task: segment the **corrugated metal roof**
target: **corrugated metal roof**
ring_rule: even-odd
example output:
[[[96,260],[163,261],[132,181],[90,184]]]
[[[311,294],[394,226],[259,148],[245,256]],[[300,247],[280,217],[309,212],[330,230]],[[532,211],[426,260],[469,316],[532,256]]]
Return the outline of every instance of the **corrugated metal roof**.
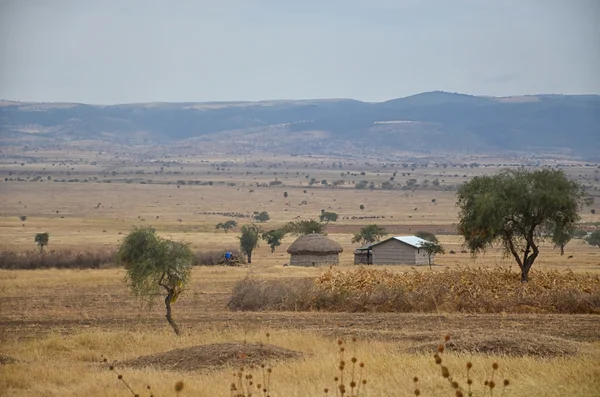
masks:
[[[419,248],[429,241],[423,239],[416,236],[394,236],[393,238],[404,243],[412,246],[416,248]]]
[[[394,239],[414,247],[419,248],[424,244],[429,241],[423,239],[416,236],[394,236],[375,243],[370,243],[356,249],[357,251],[368,250],[372,248],[373,246],[378,245],[389,240]]]

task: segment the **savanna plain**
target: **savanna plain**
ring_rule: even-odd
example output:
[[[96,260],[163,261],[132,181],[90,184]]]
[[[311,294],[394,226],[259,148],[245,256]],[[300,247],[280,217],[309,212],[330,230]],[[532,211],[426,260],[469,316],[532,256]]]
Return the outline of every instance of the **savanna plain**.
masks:
[[[584,279],[597,284],[600,273],[600,250],[577,238],[567,244],[564,255],[550,243],[544,243],[531,275],[531,287],[520,284],[515,260],[505,257],[499,247],[474,257],[466,251],[457,233],[456,187],[473,177],[528,163],[529,168],[561,165],[567,174],[584,185],[595,200],[581,208],[581,229],[591,231],[599,226],[598,165],[569,160],[467,157],[439,160],[388,161],[309,156],[198,156],[64,147],[3,149],[0,165],[0,247],[4,269],[0,270],[0,396],[229,396],[251,384],[253,395],[288,396],[341,395],[334,377],[346,376],[347,395],[376,396],[412,396],[417,388],[422,396],[455,396],[456,390],[435,361],[436,352],[455,380],[467,389],[467,376],[473,380],[472,395],[541,396],[600,396],[600,313],[551,312],[526,305],[488,311],[481,305],[461,309],[435,301],[436,309],[410,311],[342,309],[330,310],[233,310],[229,307],[235,287],[241,280],[280,281],[294,284],[327,277],[348,278],[355,274],[353,234],[368,224],[382,225],[391,236],[426,231],[435,233],[447,253],[436,256],[434,266],[368,266],[364,278],[376,267],[391,276],[440,280],[437,288],[449,297],[456,284],[443,284],[456,274],[493,280],[501,274],[515,282],[506,290],[537,288]],[[109,259],[92,268],[8,269],[11,260],[41,261],[33,236],[47,231],[50,239],[44,254],[85,258],[86,252],[110,259],[125,236],[135,227],[154,227],[161,237],[187,242],[198,253],[238,249],[240,226],[252,223],[255,212],[267,211],[271,219],[259,225],[269,231],[297,219],[317,219],[322,210],[338,213],[338,220],[327,225],[328,236],[344,247],[337,269],[284,266],[290,261],[286,250],[295,238],[288,235],[273,253],[263,241],[253,254],[252,263],[239,266],[194,266],[190,283],[173,306],[173,314],[183,333],[175,335],[164,317],[164,306],[159,296],[150,309],[132,296],[124,280],[126,271]],[[226,233],[214,225],[232,219],[239,225]],[[490,295],[502,303],[503,285]],[[269,384],[267,393],[255,385]],[[494,390],[483,382],[496,381]],[[350,390],[350,379],[360,385]]]

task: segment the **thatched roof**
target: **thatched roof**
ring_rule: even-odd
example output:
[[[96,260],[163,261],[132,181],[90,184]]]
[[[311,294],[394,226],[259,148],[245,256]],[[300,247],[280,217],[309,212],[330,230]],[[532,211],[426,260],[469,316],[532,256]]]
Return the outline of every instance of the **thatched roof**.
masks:
[[[287,251],[290,254],[337,254],[342,252],[343,250],[342,246],[338,243],[320,234],[309,234],[300,237],[294,242],[290,246]]]

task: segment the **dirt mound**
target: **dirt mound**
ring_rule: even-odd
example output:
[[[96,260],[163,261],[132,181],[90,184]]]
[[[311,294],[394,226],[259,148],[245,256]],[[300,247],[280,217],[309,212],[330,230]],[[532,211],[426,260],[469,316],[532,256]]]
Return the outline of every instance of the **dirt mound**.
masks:
[[[9,356],[0,355],[0,365],[13,364],[17,362],[17,360]]]
[[[576,354],[580,350],[581,344],[577,342],[571,341],[561,338],[537,334],[521,334],[504,332],[487,335],[467,335],[448,341],[446,345],[446,350],[455,352],[472,354],[477,353],[501,355],[514,356],[536,356],[545,358],[567,356]],[[410,349],[409,352],[430,352],[434,354],[440,342],[432,342],[419,345]]]
[[[218,344],[201,345],[172,350],[162,353],[140,357],[136,359],[121,362],[120,365],[135,368],[153,367],[157,369],[168,370],[194,371],[201,369],[208,369],[232,365],[240,366],[249,365],[257,365],[290,359],[302,358],[302,353],[267,344],[247,343],[220,343]]]

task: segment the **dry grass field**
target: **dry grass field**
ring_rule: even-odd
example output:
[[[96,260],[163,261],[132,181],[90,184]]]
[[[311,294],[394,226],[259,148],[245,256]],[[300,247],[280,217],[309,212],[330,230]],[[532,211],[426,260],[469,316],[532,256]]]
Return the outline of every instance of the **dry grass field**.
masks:
[[[290,259],[285,251],[294,238],[288,236],[272,255],[264,242],[253,256],[253,265],[238,268],[195,267],[190,286],[174,306],[174,315],[184,333],[177,338],[168,327],[160,301],[148,311],[132,298],[123,282],[125,272],[119,268],[76,270],[0,270],[0,396],[126,396],[131,394],[100,359],[101,355],[119,362],[171,350],[218,343],[233,343],[240,352],[223,366],[203,367],[193,371],[180,370],[175,364],[168,368],[116,366],[136,392],[148,396],[147,384],[155,396],[175,395],[174,384],[181,379],[185,384],[180,396],[229,396],[233,372],[244,363],[244,351],[254,343],[270,344],[303,353],[303,357],[289,360],[266,360],[273,368],[271,396],[320,396],[326,387],[332,390],[334,376],[339,375],[336,339],[357,336],[356,355],[365,365],[366,388],[362,396],[414,396],[412,378],[418,376],[422,396],[455,395],[432,358],[436,347],[446,333],[452,335],[452,349],[444,354],[444,362],[463,381],[465,362],[472,361],[476,395],[483,395],[483,381],[490,376],[492,362],[500,363],[498,379],[511,379],[505,396],[600,396],[600,319],[597,315],[409,313],[237,312],[226,309],[234,284],[248,275],[264,279],[318,277],[324,269],[282,267]],[[385,226],[391,234],[411,234],[418,230],[436,231],[447,253],[436,258],[436,266],[411,269],[387,267],[390,271],[437,271],[460,267],[517,267],[496,249],[477,257],[462,252],[461,240],[453,233],[458,214],[454,205],[454,187],[473,175],[497,172],[500,167],[433,166],[417,167],[321,158],[248,157],[243,159],[175,157],[153,154],[158,161],[150,161],[147,154],[115,154],[109,151],[92,152],[74,148],[13,152],[3,151],[0,166],[0,249],[20,251],[35,249],[34,234],[46,231],[51,235],[48,249],[90,250],[115,247],[134,225],[154,226],[161,236],[189,242],[195,250],[237,248],[237,229],[229,232],[215,231],[214,224],[233,218],[219,213],[238,213],[247,217],[234,218],[241,224],[250,223],[253,211],[268,211],[272,219],[262,227],[274,228],[292,220],[316,218],[322,209],[339,213],[340,219],[328,226],[329,236],[343,245],[340,269],[353,268],[351,235],[371,222]],[[545,244],[534,269],[600,274],[600,251],[577,239],[567,245],[564,257],[550,244]],[[567,169],[568,174],[591,186],[590,193],[596,196],[595,204],[582,209],[582,220],[591,228],[600,216],[589,211],[599,207],[595,167],[576,163]],[[397,170],[395,181],[404,186],[413,178],[422,186],[409,189],[355,189],[353,183],[365,180],[379,184],[389,180]],[[518,163],[519,159],[488,159],[490,164]],[[339,187],[326,187],[320,181],[345,180]],[[472,159],[455,159],[449,163],[472,163]],[[216,349],[210,355],[225,354]]]

